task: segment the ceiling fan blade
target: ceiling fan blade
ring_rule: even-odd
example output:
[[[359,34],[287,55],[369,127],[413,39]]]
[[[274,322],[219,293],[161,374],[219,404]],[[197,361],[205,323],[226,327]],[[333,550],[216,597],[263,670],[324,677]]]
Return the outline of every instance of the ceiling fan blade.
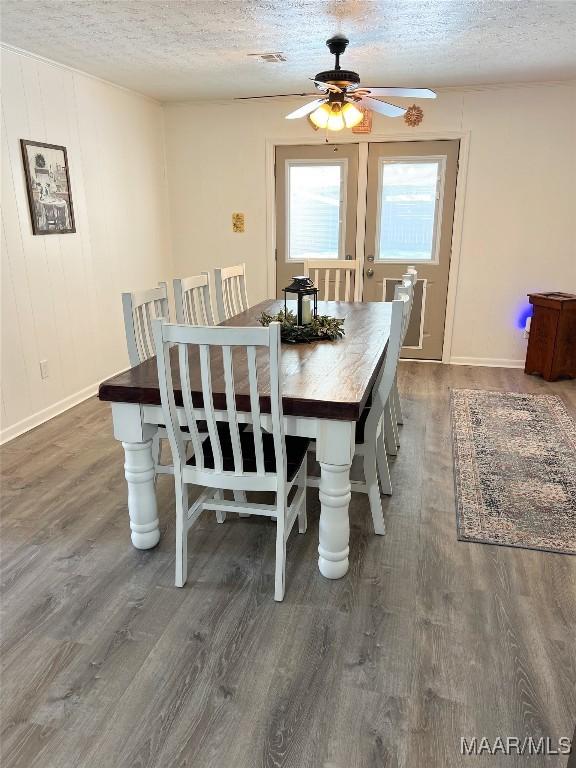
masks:
[[[246,97],[237,97],[233,100],[244,100],[265,99],[269,98],[290,97],[304,97],[308,96],[312,97],[318,95],[315,93],[293,93],[291,94],[284,94],[266,95]]]
[[[354,98],[354,102],[368,109],[390,117],[396,117],[404,115],[407,109],[367,96],[358,100]]]
[[[418,88],[386,87],[370,87],[360,86],[360,90],[370,92],[370,95],[379,96],[392,96],[398,98],[434,99],[436,98],[436,93],[430,89]]]
[[[336,93],[340,93],[343,91],[340,87],[333,84],[315,80],[312,78],[308,78],[317,86],[323,88],[328,91],[331,91]]]
[[[308,103],[294,111],[286,116],[286,119],[295,119],[303,117],[311,113],[322,104],[328,100],[324,98],[320,98]]]

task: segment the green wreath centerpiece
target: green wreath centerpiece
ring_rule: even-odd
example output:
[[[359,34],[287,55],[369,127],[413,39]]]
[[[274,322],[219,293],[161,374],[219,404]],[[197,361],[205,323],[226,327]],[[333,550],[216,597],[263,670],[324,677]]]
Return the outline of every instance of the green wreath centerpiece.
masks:
[[[310,323],[302,326],[297,325],[297,318],[294,312],[282,310],[275,315],[271,315],[265,312],[261,314],[259,321],[262,326],[267,326],[272,322],[279,322],[281,326],[281,338],[283,342],[292,343],[309,343],[315,341],[333,341],[342,338],[345,334],[344,327],[344,319],[334,318],[326,315],[313,318]]]

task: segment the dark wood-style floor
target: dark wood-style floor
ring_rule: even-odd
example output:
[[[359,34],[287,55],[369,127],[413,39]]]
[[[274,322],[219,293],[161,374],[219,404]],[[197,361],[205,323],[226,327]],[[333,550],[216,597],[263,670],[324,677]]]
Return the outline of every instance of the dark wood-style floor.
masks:
[[[391,469],[395,494],[385,502],[388,531],[384,539],[372,535],[366,496],[354,496],[351,508],[351,568],[346,578],[332,583],[319,576],[317,562],[318,491],[309,490],[309,529],[306,536],[292,535],[289,546],[286,599],[281,605],[273,601],[274,525],[270,520],[229,518],[222,526],[206,513],[189,537],[189,582],[183,590],[173,587],[173,493],[170,477],[158,480],[162,541],[154,551],[137,551],[130,545],[121,447],[113,440],[109,407],[93,399],[2,447],[3,558],[1,739],[3,768],[144,768],[254,768],[258,766],[305,768],[505,766],[566,766],[567,757],[461,757],[460,736],[572,736],[576,715],[576,557],[456,541],[448,389],[458,387],[558,393],[575,414],[576,383],[549,384],[518,371],[403,363],[399,380],[405,413],[401,450]]]

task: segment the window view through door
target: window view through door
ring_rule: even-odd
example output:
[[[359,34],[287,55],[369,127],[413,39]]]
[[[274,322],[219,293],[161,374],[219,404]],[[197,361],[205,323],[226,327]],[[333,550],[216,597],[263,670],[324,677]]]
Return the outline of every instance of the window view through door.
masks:
[[[346,161],[325,162],[316,161],[304,162],[295,160],[287,162],[288,174],[288,204],[287,209],[288,223],[288,259],[298,261],[323,258],[331,259],[340,258],[342,247],[342,224],[341,211],[343,203],[346,172]]]
[[[358,144],[332,145],[277,147],[275,162],[276,188],[276,270],[277,296],[282,297],[282,288],[290,284],[293,276],[303,274],[303,261],[310,259],[344,259],[348,256],[352,259],[355,252],[358,167]]]
[[[379,165],[379,192],[380,208],[378,220],[378,243],[377,256],[378,260],[409,262],[437,262],[437,231],[438,213],[441,208],[440,193],[444,164],[441,159],[401,159],[389,160],[382,158]]]

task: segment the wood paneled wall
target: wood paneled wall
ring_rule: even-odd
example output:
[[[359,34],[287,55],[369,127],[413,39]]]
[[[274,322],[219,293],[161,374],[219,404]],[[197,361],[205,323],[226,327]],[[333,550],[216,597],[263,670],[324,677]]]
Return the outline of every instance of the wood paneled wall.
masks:
[[[2,49],[2,348],[1,439],[7,440],[95,392],[99,381],[128,365],[124,338],[120,291],[150,286],[171,276],[168,231],[162,106],[149,99],[74,71],[14,51]],[[23,138],[67,146],[77,233],[64,235],[32,236],[19,141]],[[48,360],[48,378],[40,378],[40,360]]]

